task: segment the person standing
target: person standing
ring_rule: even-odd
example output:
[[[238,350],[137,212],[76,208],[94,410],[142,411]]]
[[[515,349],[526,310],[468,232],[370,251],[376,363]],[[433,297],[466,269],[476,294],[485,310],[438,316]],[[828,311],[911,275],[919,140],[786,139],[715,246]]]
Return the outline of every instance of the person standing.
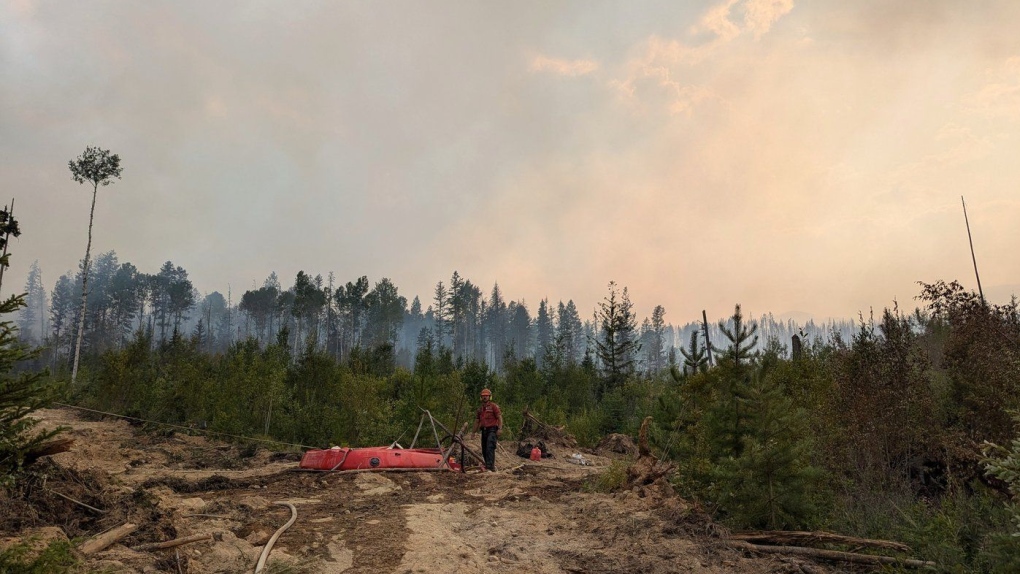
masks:
[[[497,445],[497,437],[501,435],[503,420],[499,406],[491,400],[491,391],[484,388],[481,392],[481,404],[476,415],[476,421],[473,432],[477,433],[481,429],[481,441],[483,456],[486,468],[491,471],[495,471],[495,456]]]

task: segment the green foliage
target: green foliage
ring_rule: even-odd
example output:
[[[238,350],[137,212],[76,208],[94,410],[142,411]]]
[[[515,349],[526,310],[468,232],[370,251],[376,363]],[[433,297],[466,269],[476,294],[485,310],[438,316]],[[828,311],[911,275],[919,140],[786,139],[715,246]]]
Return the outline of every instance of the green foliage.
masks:
[[[750,414],[747,404],[749,400],[747,396],[754,370],[757,356],[752,349],[757,343],[757,325],[753,324],[749,326],[744,322],[740,305],[736,305],[734,315],[730,318],[731,328],[720,322],[720,328],[730,344],[725,349],[714,348],[718,355],[718,370],[720,374],[720,386],[716,402],[708,409],[708,423],[712,428],[713,440],[721,455],[735,458],[740,456],[744,443],[744,436],[748,433],[747,425]]]
[[[308,328],[304,351],[294,353],[296,323],[280,324],[278,343],[265,345],[273,326],[255,324],[260,338],[233,344],[223,355],[207,355],[200,342],[175,336],[155,346],[150,335],[138,335],[121,350],[105,352],[85,374],[89,381],[79,398],[117,411],[197,425],[244,436],[266,436],[303,444],[384,445],[413,430],[424,407],[446,424],[472,420],[481,388],[490,388],[503,411],[507,440],[520,425],[525,406],[552,424],[564,424],[582,446],[594,446],[608,432],[635,433],[644,416],[653,415],[650,437],[660,456],[677,464],[676,486],[684,496],[698,499],[736,528],[822,528],[870,538],[900,539],[913,545],[918,558],[935,559],[946,572],[1017,572],[1016,507],[1006,505],[973,478],[981,471],[1016,488],[1020,450],[1006,407],[1018,403],[1020,330],[1015,306],[986,307],[952,286],[925,290],[930,310],[905,316],[895,310],[883,312],[880,323],[864,322],[853,340],[805,344],[796,360],[785,359],[786,347],[776,339],[756,347],[755,325],[745,321],[738,307],[723,328],[725,349],[718,349],[718,365],[708,367],[695,338],[684,356],[689,362],[643,377],[627,367],[636,345],[619,320],[629,312],[612,287],[606,302],[612,339],[599,329],[601,348],[577,349],[581,329],[566,305],[558,313],[563,324],[543,336],[544,353],[538,361],[523,349],[524,331],[511,329],[510,310],[495,292],[486,314],[487,337],[506,343],[475,355],[473,326],[464,320],[472,305],[445,309],[440,340],[423,328],[412,370],[397,366],[390,330],[364,336],[384,342],[363,348],[352,335],[364,326],[367,280],[343,289],[345,334],[330,334],[340,351],[317,344]],[[585,488],[605,492],[622,485],[623,468],[618,464]],[[1008,448],[989,447],[984,467],[971,445],[985,440]],[[513,316],[527,317],[526,309],[517,304]],[[479,356],[498,360],[493,371]]]
[[[741,401],[748,414],[744,433],[741,437],[742,447],[736,456],[728,455],[717,460],[712,473],[716,479],[717,489],[716,503],[725,511],[732,522],[742,528],[789,529],[809,528],[817,518],[817,492],[821,471],[811,465],[812,444],[806,428],[804,413],[795,407],[783,388],[765,372],[759,370]]]
[[[600,328],[600,334],[595,343],[596,352],[601,363],[603,372],[602,384],[598,389],[599,398],[605,392],[619,388],[634,371],[634,365],[640,346],[637,340],[636,321],[626,286],[620,293],[615,282],[609,282],[609,293],[600,304],[596,313]]]
[[[624,461],[618,460],[614,460],[608,468],[589,479],[584,484],[584,489],[589,492],[610,493],[622,490],[626,486],[627,480],[627,472],[628,464]]]
[[[53,574],[67,572],[78,563],[70,543],[65,540],[54,540],[40,552],[35,549],[31,541],[13,545],[0,552],[0,574]]]
[[[933,284],[923,284],[921,299],[927,303],[932,316],[925,329],[945,340],[938,356],[951,384],[952,424],[972,441],[1008,442],[1013,436],[1011,411],[1020,409],[1020,339],[1020,311],[1016,300],[1003,306],[987,305],[977,294],[965,291],[956,281],[948,284],[940,281]]]
[[[713,390],[718,387],[718,371],[702,371],[686,377],[675,368],[671,372],[672,383],[657,398],[652,419],[659,432],[651,433],[652,442],[663,451],[664,455],[679,461],[676,479],[677,485],[685,496],[698,496],[704,493],[713,480],[711,473],[714,464],[709,431],[705,414],[707,407],[714,403],[715,397]]]
[[[566,425],[567,431],[575,437],[580,446],[591,447],[595,446],[601,439],[604,436],[601,430],[604,426],[604,417],[600,410],[587,410],[575,414],[569,418]]]
[[[120,159],[118,155],[94,146],[87,146],[83,153],[73,161],[69,161],[68,167],[72,175],[72,179],[80,184],[90,183],[95,187],[100,185],[105,186],[110,184],[113,178],[120,178],[123,169],[120,165]]]
[[[954,490],[938,500],[919,499],[907,489],[879,491],[855,491],[852,487],[840,493],[825,529],[862,537],[899,540],[911,547],[913,555],[936,562],[940,572],[1005,574],[1020,571],[1020,553],[1015,540],[1003,534],[1010,518],[992,492],[977,482]]]
[[[215,366],[215,383],[208,386],[205,414],[214,430],[244,436],[270,435],[280,437],[291,436],[292,429],[287,420],[286,414],[293,395],[285,383],[289,360],[286,350],[274,344],[261,350],[255,338],[233,344]]]
[[[924,461],[937,458],[945,421],[939,421],[929,359],[918,344],[918,336],[907,318],[886,309],[878,329],[863,323],[851,346],[838,346],[829,363],[829,372],[832,379],[831,398],[825,406],[826,414],[835,423],[832,434],[827,435],[826,451],[831,458],[828,464],[836,468],[854,469],[859,479],[878,489],[883,489],[911,476],[922,477]]]
[[[985,442],[984,451],[985,457],[984,466],[987,474],[1004,482],[1007,486],[1014,499],[1020,494],[1020,437],[1014,439],[1008,448],[999,446],[989,442]],[[1008,506],[1015,526],[1012,536],[1020,539],[1020,506],[1014,502]],[[1018,427],[1020,429],[1020,414],[1013,413]]]
[[[27,416],[36,410],[45,406],[52,397],[52,388],[43,384],[45,372],[12,372],[18,362],[30,360],[38,356],[38,352],[26,349],[17,340],[17,329],[11,320],[0,320],[0,486],[11,485],[22,466],[26,452],[56,435],[60,430],[44,431],[34,431],[38,421]],[[9,316],[24,305],[23,296],[13,296],[0,303],[0,317]]]

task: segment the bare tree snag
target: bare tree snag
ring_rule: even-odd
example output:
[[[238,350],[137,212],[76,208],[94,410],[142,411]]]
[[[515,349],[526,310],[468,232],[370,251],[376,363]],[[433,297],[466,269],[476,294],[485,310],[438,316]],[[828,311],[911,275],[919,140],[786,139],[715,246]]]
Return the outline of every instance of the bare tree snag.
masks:
[[[646,417],[642,423],[639,433],[638,449],[639,455],[636,461],[627,468],[627,485],[638,494],[643,497],[653,493],[665,496],[672,496],[673,490],[667,479],[668,475],[674,470],[675,466],[670,463],[664,463],[658,460],[651,452],[648,442],[648,425],[653,417]]]

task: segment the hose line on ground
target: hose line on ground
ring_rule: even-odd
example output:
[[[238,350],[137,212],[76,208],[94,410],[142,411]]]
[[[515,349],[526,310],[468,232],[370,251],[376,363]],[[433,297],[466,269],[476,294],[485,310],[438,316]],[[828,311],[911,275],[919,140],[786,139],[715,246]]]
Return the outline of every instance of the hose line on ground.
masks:
[[[288,522],[283,526],[277,530],[264,547],[254,570],[255,574],[259,574],[263,569],[273,546],[283,532],[293,525],[297,517],[297,510],[295,506],[288,502],[277,501],[274,504],[288,507],[291,511],[292,515]]]

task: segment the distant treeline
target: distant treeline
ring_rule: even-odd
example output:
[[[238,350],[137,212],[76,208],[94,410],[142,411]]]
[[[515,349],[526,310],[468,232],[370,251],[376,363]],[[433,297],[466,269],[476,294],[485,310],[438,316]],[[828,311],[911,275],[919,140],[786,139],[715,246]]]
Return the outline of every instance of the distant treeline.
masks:
[[[482,387],[491,389],[506,418],[505,440],[515,438],[525,408],[572,433],[583,446],[594,446],[609,432],[635,433],[644,417],[652,417],[651,439],[658,455],[676,462],[675,488],[732,527],[742,529],[823,529],[861,537],[899,540],[911,546],[916,557],[937,561],[941,572],[1020,572],[1020,508],[1012,500],[1020,490],[1020,442],[1014,418],[1020,406],[1020,315],[1016,303],[992,307],[954,282],[921,286],[923,308],[907,315],[887,308],[877,321],[862,321],[850,338],[816,339],[788,346],[776,337],[763,344],[760,324],[745,320],[738,304],[713,341],[713,360],[697,334],[672,357],[646,353],[658,339],[642,339],[626,290],[612,284],[593,316],[586,346],[556,326],[545,331],[551,339],[539,356],[518,356],[510,319],[499,371],[469,352],[494,334],[463,330],[461,318],[449,310],[447,287],[439,290],[443,320],[424,327],[410,368],[397,365],[393,331],[367,326],[378,319],[359,321],[359,339],[345,341],[343,332],[325,336],[341,349],[322,343],[314,316],[253,315],[251,336],[230,344],[224,352],[209,352],[204,330],[196,329],[188,336],[169,324],[161,342],[159,310],[149,308],[130,337],[86,361],[67,400],[103,410],[246,436],[266,436],[297,445],[370,445],[410,439],[423,407],[451,425],[470,421]],[[528,316],[516,306],[522,334]],[[542,313],[530,328],[542,334]],[[369,299],[367,281],[354,289]],[[662,370],[642,368],[662,358]],[[479,351],[491,353],[491,341]]]
[[[507,353],[517,358],[531,357],[540,363],[553,345],[560,345],[567,360],[581,363],[599,330],[591,310],[579,310],[572,300],[552,303],[544,299],[533,309],[524,300],[509,300],[496,284],[487,293],[455,271],[448,282],[438,281],[430,301],[425,304],[416,296],[409,303],[389,279],[383,278],[372,285],[366,276],[341,284],[331,272],[327,277],[300,272],[286,290],[274,272],[259,287],[242,292],[200,294],[193,286],[186,270],[168,261],[155,274],[140,272],[132,263],[120,263],[114,251],[97,256],[91,266],[83,342],[84,356],[96,356],[107,350],[124,348],[137,332],[144,332],[155,346],[174,336],[195,337],[202,351],[224,353],[233,343],[253,338],[263,346],[284,336],[291,352],[302,350],[309,343],[338,360],[347,360],[355,349],[373,349],[385,344],[392,348],[396,364],[410,369],[419,348],[429,340],[436,347],[449,347],[455,360],[483,362],[502,374]],[[57,371],[71,360],[81,306],[81,273],[62,275],[47,295],[37,263],[32,265],[25,288],[27,304],[18,320],[22,340],[45,347],[48,366]],[[703,338],[703,325],[696,317],[678,325],[667,323],[663,306],[659,306],[635,329],[634,368],[640,372],[659,372],[677,360],[679,348],[688,345],[693,333]],[[781,321],[769,314],[756,318],[761,346],[772,339],[789,343],[794,334],[808,340],[830,341],[837,336],[847,340],[857,328],[853,320],[801,323]],[[713,321],[708,327],[710,340],[722,340],[720,325]]]
[[[488,387],[504,410],[508,439],[520,428],[525,408],[568,430],[586,447],[612,432],[635,433],[643,418],[652,417],[651,438],[659,455],[678,462],[674,486],[734,528],[825,529],[862,537],[901,540],[946,572],[1020,572],[1020,443],[1016,422],[1020,408],[1020,313],[1017,303],[993,306],[955,283],[922,284],[919,308],[909,313],[887,308],[878,318],[813,327],[745,317],[737,304],[728,319],[711,324],[708,346],[701,325],[668,326],[662,305],[639,323],[627,289],[612,283],[588,320],[572,303],[540,301],[534,316],[523,301],[508,301],[497,285],[488,294],[455,272],[448,283],[439,281],[427,308],[416,297],[409,305],[390,280],[340,282],[300,272],[287,290],[273,274],[261,286],[239,294],[198,296],[184,270],[168,262],[154,275],[142,273],[108,253],[96,258],[91,276],[81,368],[76,384],[65,388],[66,400],[107,411],[252,437],[261,435],[292,444],[318,446],[386,444],[409,437],[423,407],[452,425],[469,421],[480,390]],[[59,386],[66,379],[80,297],[80,278],[60,277],[47,303],[38,268],[34,266],[27,288],[30,310],[20,316],[25,332],[44,333],[42,355],[20,368],[50,367]]]

